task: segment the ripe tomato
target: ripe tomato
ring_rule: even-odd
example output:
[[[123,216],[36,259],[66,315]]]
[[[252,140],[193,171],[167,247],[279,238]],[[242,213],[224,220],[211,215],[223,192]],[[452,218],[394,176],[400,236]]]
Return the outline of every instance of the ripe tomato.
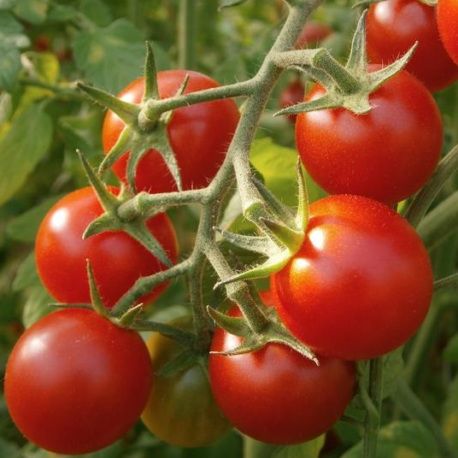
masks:
[[[326,198],[313,203],[310,208],[310,217],[304,243],[300,250],[280,272],[271,277],[271,285],[276,296],[276,304],[280,317],[290,331],[319,354],[350,360],[361,360],[380,356],[404,344],[416,331],[426,316],[432,296],[433,276],[427,252],[415,231],[404,219],[387,206],[376,201],[359,196],[340,195]]]
[[[175,154],[181,173],[183,189],[202,188],[214,177],[224,159],[226,151],[237,126],[239,114],[236,104],[230,99],[212,101],[176,109],[168,128],[168,134],[171,146]],[[136,189],[155,193],[176,191],[176,186],[166,165],[159,153],[153,149],[140,161],[136,175]],[[171,98],[180,87],[186,75],[190,75],[185,94],[219,86],[214,80],[198,72],[179,70],[158,72],[158,82],[160,98]],[[104,122],[102,134],[104,152],[108,153],[116,142],[125,124],[112,112],[108,111]],[[144,92],[144,78],[139,78],[126,87],[117,97],[121,100],[134,103],[140,102]],[[113,169],[120,179],[125,180],[127,154],[114,165]]]
[[[153,333],[147,344],[155,371],[152,382],[152,388],[149,399],[141,418],[149,430],[158,438],[176,446],[185,447],[196,447],[207,446],[221,438],[231,427],[216,404],[211,390],[207,372],[206,361],[195,361],[183,369],[169,376],[157,374],[161,369],[177,357],[182,350],[178,343],[158,333]],[[170,323],[184,330],[192,330],[192,322],[190,318],[186,317]]]
[[[309,46],[313,46],[317,44],[326,38],[332,33],[332,29],[325,25],[311,21],[308,21],[305,25],[295,45],[296,49],[300,49]]]
[[[369,97],[373,108],[370,113],[363,115],[356,115],[345,109],[324,110],[310,113],[300,113],[297,118],[296,127],[296,141],[300,156],[307,170],[315,181],[325,190],[332,194],[352,194],[363,195],[390,204],[398,202],[412,195],[422,187],[433,172],[440,157],[443,131],[440,113],[431,95],[419,81],[404,70],[392,78]],[[314,100],[324,95],[325,91],[320,85],[315,85],[305,100]],[[373,65],[369,68],[374,71],[380,67]]]
[[[93,311],[82,309],[65,309],[46,316],[36,323],[24,333],[15,346],[7,364],[5,380],[5,392],[8,408],[15,424],[28,439],[44,449],[61,454],[79,454],[92,452],[105,447],[119,439],[128,431],[139,417],[148,397],[151,384],[152,369],[145,344],[138,334],[118,327]]]
[[[210,355],[209,365],[211,386],[216,400],[223,412],[232,424],[243,433],[260,441],[277,444],[292,444],[310,440],[326,432],[341,416],[352,397],[355,381],[355,367],[353,363],[320,357],[320,366],[284,345],[271,343],[260,350],[252,353],[234,356]],[[241,338],[230,334],[218,327],[212,342],[211,351],[228,351],[241,344]],[[229,311],[229,316],[241,316],[239,309],[235,306]],[[264,295],[266,305],[271,305]]]
[[[458,68],[447,53],[440,39],[436,19],[436,9],[426,5],[416,0],[388,0],[371,5],[367,18],[367,48],[369,57],[372,62],[386,65],[394,61],[404,54],[418,41],[418,46],[412,58],[405,69],[421,80],[430,90],[435,91],[443,89],[449,86],[458,79]],[[454,22],[455,30],[458,22]]]
[[[304,85],[300,79],[296,79],[287,85],[283,90],[280,95],[279,104],[281,108],[286,108],[292,105],[298,104],[302,101],[304,97],[305,89]],[[288,115],[288,120],[294,124],[297,116],[297,115]]]
[[[86,266],[86,259],[90,260],[102,299],[107,307],[111,308],[134,283],[140,277],[153,274],[166,268],[159,260],[125,232],[119,231],[105,232],[83,240],[82,236],[87,226],[104,212],[92,188],[88,187],[73,192],[56,203],[42,222],[36,239],[36,259],[38,271],[43,284],[55,299],[64,303],[90,303],[90,298]],[[177,261],[177,243],[174,229],[166,214],[158,214],[148,221],[148,228],[164,248],[173,264]],[[165,289],[166,283],[155,288],[147,295],[138,301],[146,303],[152,301]],[[114,195],[120,191],[116,188],[109,188]]]
[[[444,45],[448,53],[458,66],[458,2],[455,0],[439,0],[438,3],[437,18],[440,35]]]

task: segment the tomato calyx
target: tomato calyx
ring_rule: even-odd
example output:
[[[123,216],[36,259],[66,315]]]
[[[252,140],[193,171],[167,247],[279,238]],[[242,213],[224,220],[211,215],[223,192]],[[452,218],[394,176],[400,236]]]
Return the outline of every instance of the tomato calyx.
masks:
[[[285,115],[293,115],[306,112],[328,109],[344,108],[356,114],[364,114],[370,112],[372,108],[369,99],[370,95],[405,67],[414,53],[417,43],[401,58],[389,65],[374,72],[368,72],[367,68],[368,64],[366,49],[366,41],[365,24],[367,9],[361,16],[354,34],[349,58],[345,67],[332,57],[328,50],[323,48],[315,50],[291,51],[279,56],[277,64],[305,72],[312,79],[318,82],[326,89],[326,93],[320,98],[288,107],[277,112],[274,116]]]
[[[298,194],[299,198],[297,211],[294,215],[289,208],[281,203],[259,180],[253,178],[253,183],[265,201],[253,200],[244,211],[244,215],[247,219],[255,224],[263,235],[259,236],[249,236],[237,234],[215,228],[228,242],[240,248],[266,256],[266,261],[248,270],[221,280],[215,285],[215,289],[221,286],[240,280],[250,280],[269,276],[282,269],[300,248],[303,243],[308,220],[308,196],[305,177],[299,161],[297,167]]]
[[[141,159],[153,148],[159,152],[168,168],[179,191],[183,190],[180,170],[173,150],[170,143],[167,132],[167,127],[173,115],[173,110],[165,111],[159,107],[155,110],[150,109],[153,103],[160,100],[158,88],[157,73],[153,50],[148,42],[145,64],[145,91],[141,103],[135,104],[122,101],[116,97],[102,90],[79,83],[78,87],[99,104],[113,112],[124,122],[125,126],[117,141],[101,163],[98,170],[98,175],[102,174],[115,164],[126,152],[130,151],[127,165],[126,176],[129,186],[134,193],[136,192],[135,178],[138,165]],[[176,98],[184,93],[188,80],[187,76],[175,95]],[[149,108],[145,110],[147,104]]]
[[[233,356],[257,351],[261,349],[269,343],[279,343],[287,346],[319,365],[319,362],[313,351],[293,336],[290,333],[283,324],[278,315],[275,307],[267,307],[259,297],[255,304],[261,307],[263,312],[267,318],[266,326],[259,332],[254,332],[245,318],[229,316],[210,307],[207,307],[207,311],[217,325],[229,333],[243,338],[241,345],[229,351],[215,352],[209,352],[213,354],[220,354],[226,356]]]

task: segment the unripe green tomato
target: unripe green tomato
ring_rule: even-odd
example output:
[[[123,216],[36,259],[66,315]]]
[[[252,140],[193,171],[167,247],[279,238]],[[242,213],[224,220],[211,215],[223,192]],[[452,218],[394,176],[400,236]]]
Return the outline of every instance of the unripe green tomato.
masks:
[[[159,373],[164,366],[176,358],[183,349],[177,342],[158,333],[153,333],[147,344],[152,361],[154,372],[150,396],[141,418],[146,427],[158,438],[172,445],[183,447],[200,447],[209,445],[217,441],[232,427],[221,412],[214,400],[207,372],[207,362],[202,359],[198,359],[183,369],[170,375],[160,375]],[[192,329],[192,322],[190,317],[184,317],[172,322],[173,326],[188,330]]]

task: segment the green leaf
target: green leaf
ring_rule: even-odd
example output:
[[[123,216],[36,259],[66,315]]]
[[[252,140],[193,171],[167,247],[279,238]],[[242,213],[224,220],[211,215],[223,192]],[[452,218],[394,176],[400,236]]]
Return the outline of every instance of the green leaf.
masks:
[[[454,363],[458,363],[458,334],[457,334],[451,338],[443,352],[443,358],[449,361]]]
[[[17,117],[13,121],[10,128],[4,137],[0,141],[0,162],[2,169],[0,176],[0,205],[9,200],[22,186],[37,164],[47,151],[51,143],[53,130],[52,122],[48,115],[44,112],[36,105],[30,105]]]
[[[220,10],[225,8],[237,6],[245,2],[247,0],[221,0],[220,2],[220,6],[219,8]]]
[[[30,52],[28,55],[34,66],[34,71],[37,77],[42,81],[49,84],[53,84],[57,83],[59,77],[60,71],[60,67],[59,62],[55,54],[49,53]]]
[[[49,4],[49,0],[16,0],[16,5],[14,9],[16,15],[30,23],[35,24],[40,24],[44,22],[46,18],[47,13]]]
[[[264,177],[266,186],[286,205],[293,206],[297,204],[297,152],[290,148],[274,144],[271,138],[264,138],[253,142],[250,159],[254,166]],[[310,177],[306,174],[307,187],[309,196],[310,203],[326,195]]]
[[[8,442],[2,438],[0,438],[0,458],[9,458],[15,454],[18,450],[18,446],[15,444]]]
[[[23,242],[34,242],[37,233],[42,220],[51,208],[63,195],[58,195],[45,200],[43,202],[15,218],[9,223],[6,229],[6,232],[9,238]]]
[[[113,20],[110,8],[106,4],[100,0],[85,0],[81,6],[81,12],[91,21],[98,26],[104,27],[109,25]]]
[[[27,291],[27,299],[24,306],[22,320],[25,328],[28,328],[37,321],[44,316],[55,310],[48,305],[54,302],[52,298],[41,284],[34,286]]]
[[[9,10],[13,8],[17,2],[17,0],[0,0],[0,10]]]
[[[23,27],[21,23],[15,19],[13,15],[8,12],[0,11],[0,37],[4,37],[10,35],[14,35],[23,33]]]
[[[454,450],[458,450],[458,377],[456,377],[453,382],[449,387],[446,401],[443,407],[442,424],[444,432],[445,437],[450,441],[451,445]]]
[[[40,285],[40,281],[37,270],[36,266],[35,257],[35,253],[31,252],[25,259],[19,267],[13,284],[13,290],[18,291],[22,290],[31,286]]]
[[[95,85],[111,92],[118,92],[131,81],[141,75],[144,61],[144,44],[142,35],[133,24],[124,19],[119,19],[107,27],[80,31],[75,37],[72,45],[77,66],[84,71],[88,80]]]
[[[48,14],[48,20],[58,22],[65,22],[70,20],[74,18],[77,14],[77,10],[69,6],[59,5],[51,2]]]
[[[417,422],[394,422],[381,429],[379,435],[377,449],[376,458],[438,458],[438,453],[436,443],[434,438],[429,431],[421,424]],[[341,458],[361,458],[362,454],[362,443],[360,442],[345,453]]]
[[[9,92],[13,91],[21,66],[20,54],[14,43],[8,42],[3,39],[0,42],[0,88]]]
[[[324,443],[325,436],[323,435],[315,439],[302,444],[283,447],[274,454],[272,458],[318,458],[319,455]]]

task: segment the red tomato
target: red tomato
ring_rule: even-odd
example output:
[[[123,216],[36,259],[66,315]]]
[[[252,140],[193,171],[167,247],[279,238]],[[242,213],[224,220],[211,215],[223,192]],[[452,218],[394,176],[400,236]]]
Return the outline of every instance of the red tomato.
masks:
[[[404,344],[416,331],[427,314],[432,296],[433,278],[428,255],[419,237],[408,222],[387,206],[376,201],[359,196],[339,195],[320,200],[311,205],[309,222],[304,243],[300,250],[281,271],[271,277],[271,284],[276,296],[277,307],[280,317],[290,331],[319,354],[350,360],[362,360],[380,356]]]
[[[260,350],[252,353],[228,357],[220,355],[210,354],[209,367],[211,385],[216,400],[224,414],[235,427],[243,433],[260,441],[277,444],[292,444],[310,440],[324,433],[340,418],[352,397],[355,381],[355,364],[334,359],[320,358],[320,366],[284,345],[272,343]],[[211,351],[225,351],[233,349],[241,343],[241,338],[228,333],[219,327],[212,340]],[[240,310],[234,306],[229,313],[230,316],[240,316]]]
[[[152,368],[147,349],[141,337],[135,332],[119,328],[93,311],[81,309],[65,309],[46,316],[26,331],[13,349],[6,368],[5,387],[6,400],[11,415],[16,425],[26,437],[40,447],[61,454],[79,454],[91,452],[105,447],[119,439],[128,431],[139,417],[147,401],[151,384]]]
[[[111,308],[134,283],[139,277],[151,275],[166,268],[159,260],[125,232],[119,231],[105,232],[83,240],[82,235],[89,224],[104,212],[92,188],[88,187],[73,192],[56,203],[42,222],[36,239],[36,259],[38,271],[43,284],[55,299],[64,303],[90,303],[90,298],[86,266],[86,259],[90,260],[102,299],[107,307]],[[177,243],[174,229],[166,214],[158,214],[149,220],[147,224],[150,231],[161,244],[173,263],[177,262]],[[165,289],[166,284],[161,284],[138,301],[146,303],[152,301]],[[116,195],[119,191],[116,187],[109,190]]]
[[[304,85],[300,79],[296,79],[287,85],[283,90],[280,95],[279,104],[281,108],[286,108],[292,105],[295,105],[303,101],[305,90]],[[297,115],[288,115],[288,120],[293,123],[295,122]]]
[[[418,41],[419,44],[412,58],[405,69],[420,79],[430,90],[435,91],[443,89],[449,86],[458,79],[458,68],[447,53],[440,39],[436,19],[436,9],[426,5],[416,0],[390,0],[377,3],[371,5],[367,18],[367,48],[369,57],[372,62],[386,65],[394,61],[404,54]],[[456,31],[458,24],[456,20],[454,24],[455,35],[458,39]]]
[[[312,177],[323,189],[332,194],[352,194],[363,195],[390,204],[398,202],[417,192],[426,182],[434,171],[441,154],[443,129],[439,111],[434,100],[423,84],[404,70],[392,78],[369,97],[373,108],[370,113],[363,115],[356,115],[345,109],[324,110],[310,113],[300,113],[297,118],[296,127],[296,141],[299,153],[306,168]],[[324,95],[325,91],[320,85],[315,85],[305,100],[314,100]],[[370,66],[370,70],[377,70],[379,66]]]
[[[458,66],[458,0],[439,0],[438,5],[437,18],[440,35],[444,45],[448,53]]]
[[[332,33],[332,29],[325,25],[324,24],[316,23],[312,21],[308,21],[305,25],[295,45],[296,49],[304,48],[310,45],[312,46],[317,44],[326,38]]]
[[[223,161],[228,147],[237,126],[239,114],[236,104],[230,99],[212,101],[176,109],[168,128],[168,134],[171,146],[175,154],[181,173],[183,189],[202,188],[214,177]],[[154,193],[175,191],[177,188],[167,167],[159,153],[153,149],[140,161],[136,175],[136,189]],[[186,75],[190,75],[185,94],[219,86],[210,78],[197,72],[180,70],[158,72],[158,82],[160,98],[171,98],[180,87]],[[104,122],[102,135],[104,152],[108,153],[115,144],[125,124],[112,112],[108,111]],[[117,97],[122,100],[133,103],[139,103],[144,93],[144,78],[139,78],[126,87]],[[120,179],[125,181],[127,154],[114,165],[113,169]]]

